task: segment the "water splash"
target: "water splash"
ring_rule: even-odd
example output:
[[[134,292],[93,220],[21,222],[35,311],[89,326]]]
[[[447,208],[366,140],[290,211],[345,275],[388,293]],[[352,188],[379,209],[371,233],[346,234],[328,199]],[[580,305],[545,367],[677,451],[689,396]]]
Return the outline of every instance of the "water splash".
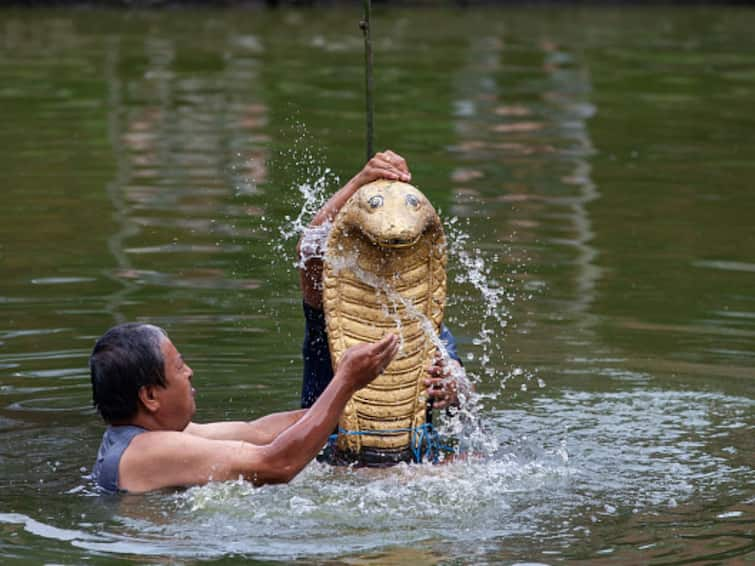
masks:
[[[717,486],[740,487],[753,479],[753,470],[707,454],[704,439],[713,432],[730,432],[755,405],[752,400],[709,394],[638,390],[612,394],[568,391],[558,400],[542,398],[516,411],[495,412],[487,417],[496,435],[512,440],[504,448],[487,457],[472,457],[439,465],[400,465],[387,469],[333,467],[313,462],[290,485],[257,487],[245,482],[224,482],[191,489],[171,497],[177,515],[160,531],[165,537],[190,530],[195,540],[210,541],[214,551],[223,554],[231,541],[240,541],[256,556],[344,555],[353,552],[417,543],[430,544],[441,531],[445,540],[464,546],[467,553],[482,542],[506,537],[547,535],[553,542],[573,544],[587,537],[602,522],[612,523],[616,517],[681,506],[692,496],[718,498]]]
[[[494,273],[504,257],[513,257],[512,249],[505,244],[501,244],[501,251],[490,254],[480,248],[470,235],[470,219],[460,220],[457,216],[444,220],[444,226],[449,244],[448,249],[448,277],[457,285],[457,292],[449,297],[447,308],[450,312],[449,320],[463,328],[472,336],[472,346],[465,356],[466,361],[479,367],[479,372],[468,370],[469,379],[476,384],[497,384],[491,392],[481,395],[480,399],[495,400],[511,381],[521,381],[520,389],[527,390],[529,382],[534,381],[539,389],[545,387],[545,383],[534,369],[516,367],[502,370],[506,358],[505,345],[505,336],[512,326],[513,319],[511,308],[519,302],[532,299],[532,294],[522,294],[516,276],[526,271],[526,258],[518,261],[502,279]],[[476,328],[471,326],[470,321],[478,321]]]
[[[324,157],[317,151],[304,125],[296,122],[294,128],[296,135],[290,148],[281,152],[278,159],[283,165],[283,171],[292,175],[292,180],[288,191],[284,191],[284,205],[293,211],[283,215],[284,222],[269,227],[280,236],[272,244],[272,250],[275,258],[284,258],[288,265],[299,267],[298,260],[293,253],[294,246],[290,245],[292,241],[299,238],[306,230],[311,220],[326,201],[330,192],[340,184],[340,178],[328,167],[324,165]]]
[[[301,207],[295,216],[285,215],[285,223],[279,226],[278,232],[281,237],[274,246],[274,250],[279,253],[284,253],[287,247],[284,248],[285,243],[301,236],[307,228],[312,218],[325,202],[328,188],[338,183],[339,178],[328,168],[321,168],[314,172],[314,181],[303,181],[295,183],[295,188],[300,195]],[[299,266],[298,261],[293,264]]]
[[[477,344],[490,344],[496,330],[505,331],[512,316],[507,305],[515,300],[515,295],[508,293],[506,287],[493,277],[491,264],[486,260],[480,248],[473,247],[469,233],[462,226],[462,222],[456,217],[451,217],[444,224],[449,243],[448,251],[451,264],[449,270],[454,272],[454,280],[457,284],[471,286],[479,295],[482,300],[478,303],[483,307],[483,321]],[[497,262],[499,257],[493,256],[493,262]]]

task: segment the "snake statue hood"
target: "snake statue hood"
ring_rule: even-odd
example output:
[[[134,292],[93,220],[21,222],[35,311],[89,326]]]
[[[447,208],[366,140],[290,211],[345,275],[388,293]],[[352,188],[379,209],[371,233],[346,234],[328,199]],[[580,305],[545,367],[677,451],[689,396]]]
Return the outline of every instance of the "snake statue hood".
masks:
[[[415,433],[426,424],[427,406],[424,379],[435,355],[446,296],[446,243],[440,219],[429,200],[414,186],[400,182],[381,180],[362,186],[342,208],[334,221],[328,241],[324,265],[323,298],[332,362],[335,369],[345,350],[358,343],[374,342],[391,332],[401,336],[400,352],[383,373],[370,384],[353,395],[339,421],[339,433],[336,445],[338,460],[369,465],[384,465],[411,460],[422,438]]]

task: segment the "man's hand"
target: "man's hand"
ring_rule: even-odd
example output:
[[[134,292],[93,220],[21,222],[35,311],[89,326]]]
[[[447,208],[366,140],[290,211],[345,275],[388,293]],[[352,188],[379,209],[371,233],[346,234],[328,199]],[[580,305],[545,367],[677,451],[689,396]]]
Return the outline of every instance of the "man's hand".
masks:
[[[459,405],[459,388],[468,388],[468,384],[466,378],[463,368],[459,362],[453,359],[444,360],[440,354],[436,354],[433,364],[426,370],[430,377],[425,379],[424,383],[427,387],[426,392],[432,404],[432,408],[441,409]]]
[[[342,379],[347,381],[354,391],[361,389],[382,373],[398,352],[400,343],[398,337],[394,334],[388,334],[378,342],[369,344],[359,344],[348,349],[343,355],[339,363],[336,373]]]
[[[403,157],[390,150],[382,152],[378,152],[349,183],[358,188],[370,182],[380,179],[396,180],[409,183],[411,180],[411,175],[406,162]]]

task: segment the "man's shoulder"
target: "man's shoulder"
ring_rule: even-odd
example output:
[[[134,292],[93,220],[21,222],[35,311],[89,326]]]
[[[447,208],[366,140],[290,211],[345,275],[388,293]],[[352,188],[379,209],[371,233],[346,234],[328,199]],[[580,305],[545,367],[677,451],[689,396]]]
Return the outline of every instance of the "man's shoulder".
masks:
[[[118,470],[123,456],[131,445],[133,439],[147,432],[143,427],[129,425],[109,425],[102,438],[93,470],[93,476],[99,486],[108,491],[118,491]]]
[[[180,445],[192,442],[197,436],[186,430],[181,431],[167,430],[149,430],[133,438],[128,448],[129,451],[134,450],[138,451],[150,449],[149,450]]]

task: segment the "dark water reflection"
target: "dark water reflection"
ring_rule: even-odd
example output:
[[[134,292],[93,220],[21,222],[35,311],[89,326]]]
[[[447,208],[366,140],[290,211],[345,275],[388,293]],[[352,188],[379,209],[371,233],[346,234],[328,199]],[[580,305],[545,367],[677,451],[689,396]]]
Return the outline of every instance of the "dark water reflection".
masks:
[[[196,371],[200,419],[249,418],[298,405],[301,317],[291,251],[296,241],[289,228],[302,207],[302,189],[332,189],[359,168],[362,157],[362,64],[357,12],[329,10],[128,12],[0,11],[0,167],[4,173],[0,228],[0,555],[3,563],[76,562],[141,555],[143,561],[246,558],[431,563],[444,560],[553,563],[566,560],[673,563],[753,558],[755,418],[755,251],[753,175],[754,14],[741,8],[502,9],[377,11],[377,142],[406,154],[417,182],[443,212],[453,244],[448,315],[482,397],[488,457],[436,468],[410,468],[372,475],[312,465],[293,485],[257,490],[235,483],[121,499],[95,496],[86,478],[103,428],[91,408],[86,359],[95,338],[116,321],[149,320],[166,327]]]

